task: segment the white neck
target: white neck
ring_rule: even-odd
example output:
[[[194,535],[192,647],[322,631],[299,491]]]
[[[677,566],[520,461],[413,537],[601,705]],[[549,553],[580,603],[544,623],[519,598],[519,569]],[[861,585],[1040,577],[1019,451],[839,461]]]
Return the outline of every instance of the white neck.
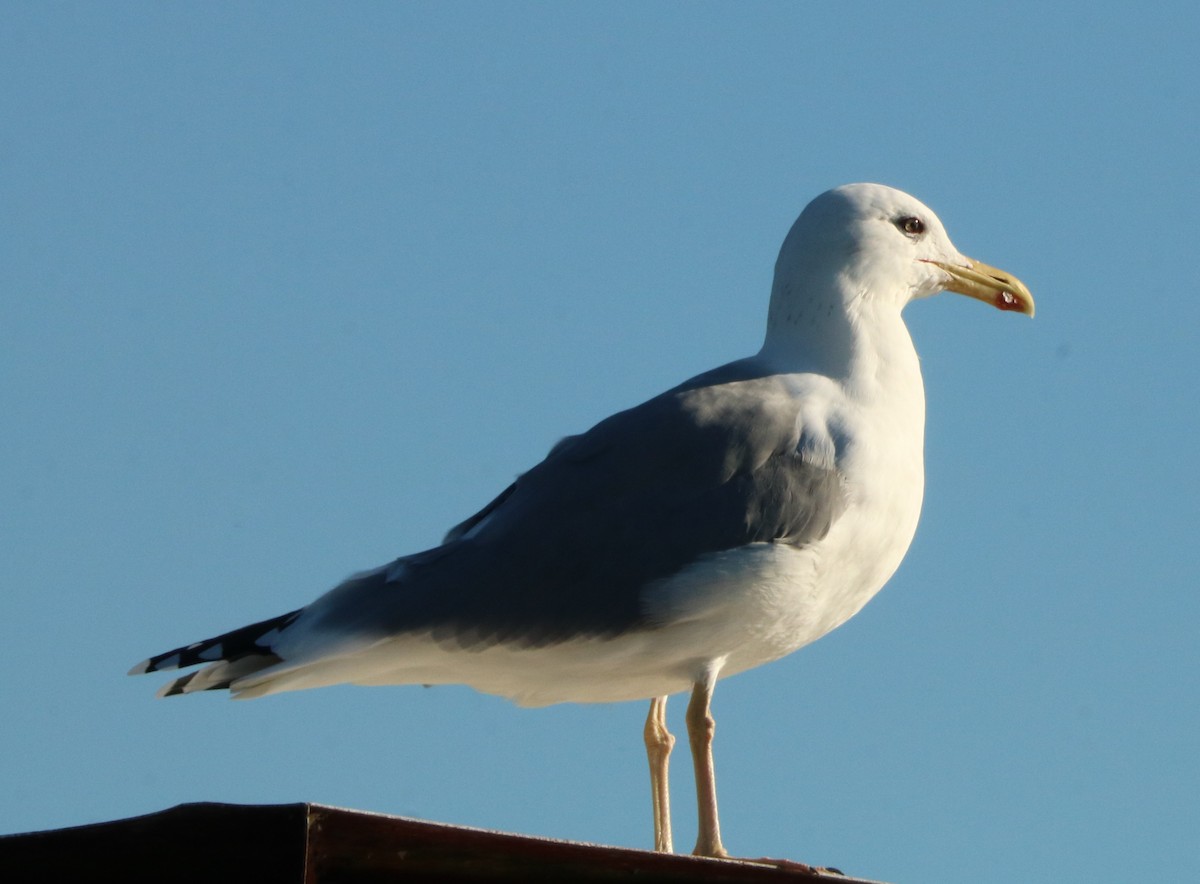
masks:
[[[806,297],[796,297],[790,289],[794,284],[776,278],[772,291],[765,338],[759,356],[780,371],[818,373],[853,385],[885,383],[889,375],[899,379],[920,379],[919,364],[911,338],[900,314],[900,306],[893,301],[863,294],[860,284],[841,275],[821,285],[806,285]],[[824,298],[814,298],[811,292],[825,292]]]

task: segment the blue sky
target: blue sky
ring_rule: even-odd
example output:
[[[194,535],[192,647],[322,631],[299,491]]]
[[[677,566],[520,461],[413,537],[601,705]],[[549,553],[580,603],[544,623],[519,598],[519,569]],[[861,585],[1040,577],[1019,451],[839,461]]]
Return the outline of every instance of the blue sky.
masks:
[[[644,703],[523,710],[464,688],[335,688],[233,704],[218,694],[155,702],[156,679],[123,676],[143,656],[300,606],[349,573],[429,545],[567,435],[701,370],[758,349],[776,249],[809,198],[838,183],[873,179],[908,190],[937,210],[959,249],[1024,278],[1039,302],[1033,322],[951,295],[912,305],[906,314],[924,364],[928,401],[926,509],[912,550],[890,585],[847,626],[783,661],[720,683],[716,696],[718,778],[725,842],[735,853],[789,857],[895,882],[1038,880],[1071,882],[1200,877],[1197,602],[1196,333],[1197,12],[1192,4],[1098,4],[1069,11],[1015,1],[1003,4],[4,4],[0,49],[0,649],[0,833],[81,824],[202,800],[259,803],[304,801],[637,848],[650,845],[650,802],[640,733]],[[684,751],[673,772],[677,840],[690,844],[696,824]],[[670,723],[682,735],[682,701],[674,700]]]

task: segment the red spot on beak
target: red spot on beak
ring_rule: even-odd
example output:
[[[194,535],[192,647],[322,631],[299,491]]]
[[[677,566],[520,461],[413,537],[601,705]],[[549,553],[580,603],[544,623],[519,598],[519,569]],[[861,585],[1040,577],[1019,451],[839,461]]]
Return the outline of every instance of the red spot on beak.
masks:
[[[1002,291],[996,296],[995,305],[998,309],[1005,311],[1018,311],[1023,309],[1020,301],[1013,293],[1006,291]]]

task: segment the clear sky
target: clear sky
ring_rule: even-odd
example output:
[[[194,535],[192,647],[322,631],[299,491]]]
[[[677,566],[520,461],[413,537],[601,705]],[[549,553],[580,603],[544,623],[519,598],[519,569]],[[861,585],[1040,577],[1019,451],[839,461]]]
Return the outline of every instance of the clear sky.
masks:
[[[847,626],[785,660],[720,683],[716,695],[718,779],[726,845],[740,855],[789,857],[895,882],[1055,881],[1200,880],[1200,763],[1197,414],[1197,13],[1195,4],[1093,4],[1069,9],[1011,0],[1002,4],[565,4],[3,3],[0,62],[0,833],[82,824],[203,800],[256,803],[311,801],[504,830],[638,847],[652,843],[641,703],[525,710],[463,688],[333,688],[235,704],[219,694],[155,701],[159,679],[123,675],[143,656],[301,606],[349,573],[428,546],[541,457],[556,440],[699,371],[758,349],[776,250],[795,215],[818,192],[847,181],[877,180],[909,191],[936,209],[960,250],[1021,276],[1038,299],[1034,321],[947,294],[906,311],[923,362],[928,398],[926,509],[911,552],[890,585]],[[673,777],[678,841],[687,846],[696,830],[687,752],[679,751]],[[673,700],[670,723],[681,735],[683,702]]]

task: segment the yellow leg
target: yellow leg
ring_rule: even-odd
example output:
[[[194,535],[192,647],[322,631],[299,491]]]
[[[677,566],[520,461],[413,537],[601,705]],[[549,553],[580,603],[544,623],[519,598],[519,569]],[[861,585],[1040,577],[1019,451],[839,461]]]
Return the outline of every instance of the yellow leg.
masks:
[[[711,678],[703,682],[696,682],[686,714],[686,720],[695,773],[698,810],[698,837],[693,853],[700,856],[721,857],[730,856],[721,843],[719,827],[712,747],[715,723],[709,708],[716,678]]]
[[[669,797],[669,782],[668,777],[669,757],[675,742],[674,736],[669,733],[666,723],[666,695],[652,699],[644,730],[644,737],[650,770],[654,823],[654,850],[662,852],[672,853],[672,842]]]

